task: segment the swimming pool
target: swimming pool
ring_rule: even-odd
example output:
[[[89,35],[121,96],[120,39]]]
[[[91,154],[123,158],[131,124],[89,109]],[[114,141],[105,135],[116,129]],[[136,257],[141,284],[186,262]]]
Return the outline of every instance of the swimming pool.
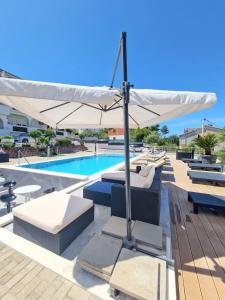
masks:
[[[31,169],[36,169],[46,171],[60,172],[70,174],[86,175],[88,176],[100,172],[124,161],[124,155],[116,154],[97,154],[99,155],[94,155],[79,157],[68,158],[64,159],[45,162],[35,163],[29,164],[19,165],[19,167]]]

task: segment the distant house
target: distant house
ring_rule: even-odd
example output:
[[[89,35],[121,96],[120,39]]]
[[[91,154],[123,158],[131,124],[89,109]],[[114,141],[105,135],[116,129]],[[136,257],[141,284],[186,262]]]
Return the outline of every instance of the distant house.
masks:
[[[122,128],[110,128],[108,131],[108,135],[110,140],[124,140],[124,129]]]
[[[184,129],[184,133],[179,136],[179,144],[182,145],[187,145],[192,141],[198,137],[200,135],[202,135],[202,131],[203,131],[205,135],[205,133],[217,133],[222,129],[213,126],[208,125],[204,126],[204,130],[201,128],[186,128]]]

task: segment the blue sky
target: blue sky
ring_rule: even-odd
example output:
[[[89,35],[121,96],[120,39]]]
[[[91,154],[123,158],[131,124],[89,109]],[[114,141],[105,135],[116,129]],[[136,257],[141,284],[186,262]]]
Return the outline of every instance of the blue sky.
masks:
[[[217,126],[225,127],[225,0],[219,0],[141,0],[137,1],[131,0],[41,0],[37,1],[21,0],[1,1],[0,52],[0,67],[25,79],[79,84],[86,85],[109,85],[111,77],[121,31],[127,31],[128,37],[128,64],[129,80],[138,88],[203,91],[216,92],[218,97],[218,102],[213,108],[197,113],[167,122],[171,133],[181,133],[184,127],[199,127],[201,118],[205,117]]]

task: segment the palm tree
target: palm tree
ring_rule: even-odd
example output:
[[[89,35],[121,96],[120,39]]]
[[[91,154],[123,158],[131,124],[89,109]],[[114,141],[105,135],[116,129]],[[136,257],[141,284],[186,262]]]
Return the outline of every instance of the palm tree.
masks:
[[[212,133],[208,133],[195,139],[195,141],[194,141],[197,146],[205,150],[205,155],[211,155],[212,153],[212,149],[217,145],[218,141],[216,135]]]
[[[36,148],[38,143],[38,142],[41,136],[42,136],[42,132],[39,130],[34,130],[29,132],[29,136],[33,138],[35,142]]]
[[[167,125],[163,125],[165,126],[162,126],[160,130],[163,136],[165,136],[169,133],[169,129],[168,129]]]

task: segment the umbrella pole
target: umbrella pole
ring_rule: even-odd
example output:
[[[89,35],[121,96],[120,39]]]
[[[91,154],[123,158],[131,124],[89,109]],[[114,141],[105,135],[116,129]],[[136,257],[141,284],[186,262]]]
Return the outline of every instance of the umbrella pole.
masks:
[[[124,239],[124,246],[127,248],[133,248],[134,246],[134,242],[132,238],[131,227],[131,206],[130,183],[130,167],[129,144],[129,116],[128,112],[129,98],[130,83],[128,81],[127,70],[127,66],[126,43],[126,33],[122,32],[121,40],[122,60],[123,75],[122,90],[123,101],[124,125],[124,133],[125,155],[125,175],[126,183],[125,187],[126,207],[127,230],[127,235]]]

